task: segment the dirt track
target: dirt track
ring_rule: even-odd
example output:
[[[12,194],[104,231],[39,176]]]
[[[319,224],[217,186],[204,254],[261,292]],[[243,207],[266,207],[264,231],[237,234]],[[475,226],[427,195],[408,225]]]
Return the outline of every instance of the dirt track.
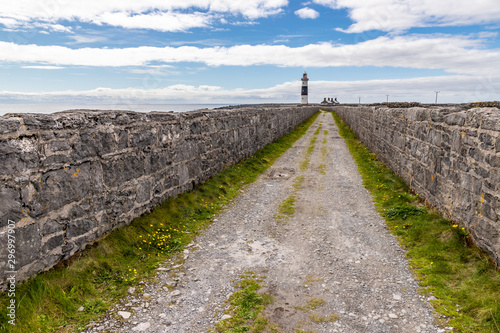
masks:
[[[157,282],[144,284],[141,292],[133,292],[88,332],[159,332],[194,333],[207,332],[223,317],[229,295],[235,290],[233,286],[240,273],[251,271],[265,277],[263,290],[271,294],[275,301],[265,309],[265,315],[284,332],[294,332],[298,329],[309,332],[445,332],[433,324],[434,318],[427,299],[417,293],[418,286],[410,272],[404,254],[392,236],[387,233],[383,220],[375,210],[344,142],[340,137],[331,115],[323,112],[305,135],[253,184],[245,189],[240,195],[195,242],[158,272]],[[279,219],[278,205],[294,194],[296,199],[294,216]],[[300,170],[309,143],[320,124],[321,126],[307,170]],[[325,303],[310,311],[300,310],[310,299],[323,300]],[[328,319],[339,316],[337,320],[322,322],[310,318],[311,311]],[[294,193],[294,186],[303,175],[303,183]]]

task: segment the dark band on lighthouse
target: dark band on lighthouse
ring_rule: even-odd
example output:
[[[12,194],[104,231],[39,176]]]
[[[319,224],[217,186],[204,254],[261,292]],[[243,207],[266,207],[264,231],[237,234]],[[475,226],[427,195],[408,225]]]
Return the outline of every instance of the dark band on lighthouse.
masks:
[[[308,104],[308,80],[309,80],[305,71],[301,80],[302,81],[301,96],[301,104]]]

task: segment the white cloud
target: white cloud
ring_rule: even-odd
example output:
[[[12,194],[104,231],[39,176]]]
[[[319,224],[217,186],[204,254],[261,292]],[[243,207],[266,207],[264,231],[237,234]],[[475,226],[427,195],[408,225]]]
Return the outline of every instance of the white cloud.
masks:
[[[294,13],[302,19],[314,19],[318,18],[320,14],[316,10],[306,7],[303,8],[298,10],[294,12]]]
[[[323,5],[335,9],[346,8],[349,12],[349,16],[355,23],[343,31],[351,33],[358,33],[370,30],[395,31],[406,30],[413,27],[444,26],[455,26],[490,23],[494,23],[500,21],[500,8],[498,0],[483,0],[479,1],[461,0],[413,0],[409,1],[393,0],[312,0],[317,4]]]
[[[65,20],[132,28],[152,29],[162,31],[183,31],[197,27],[206,27],[214,20],[218,18],[221,23],[220,15],[241,16],[249,21],[281,13],[284,7],[288,5],[288,0],[256,0],[250,1],[236,0],[189,0],[175,1],[153,0],[123,0],[119,1],[109,0],[68,1],[64,0],[16,0],[15,3],[7,2],[0,7],[0,23],[10,29],[32,27],[36,28],[40,24],[54,24],[53,31],[64,31],[55,25]]]
[[[70,33],[72,32],[71,28],[63,26],[64,25],[41,21],[37,22],[29,22],[25,20],[21,20],[12,18],[5,18],[0,16],[0,24],[2,24],[7,28],[3,29],[8,31],[25,30],[38,29],[42,34],[45,30],[57,32],[66,32]]]
[[[300,80],[289,82],[285,82],[272,87],[256,89],[227,89],[217,86],[202,85],[198,86],[179,84],[157,89],[134,88],[120,89],[100,88],[84,91],[28,92],[18,92],[0,91],[0,101],[26,101],[44,103],[114,103],[118,104],[135,103],[192,103],[194,95],[197,103],[243,103],[276,102],[294,103],[300,100]],[[320,103],[324,97],[336,97],[342,103],[358,103],[358,97],[362,97],[362,103],[384,102],[388,93],[390,101],[414,101],[424,103],[433,103],[435,96],[434,91],[440,90],[439,101],[445,103],[458,103],[499,99],[500,77],[484,77],[459,75],[453,76],[429,77],[405,79],[354,81],[315,81],[312,77],[309,83],[309,99],[311,103]]]
[[[57,66],[39,66],[33,65],[35,66],[21,66],[21,68],[28,69],[40,69],[51,70],[58,69],[62,69],[65,67]]]
[[[193,28],[208,27],[213,19],[213,15],[198,12],[186,14],[182,13],[163,12],[161,13],[152,13],[132,15],[122,12],[114,12],[112,13],[105,13],[94,19],[93,23],[117,26],[129,29],[141,28],[144,29],[150,29],[158,31],[169,32],[185,31]]]
[[[108,38],[103,36],[91,35],[72,35],[67,37],[74,40],[73,42],[69,42],[68,44],[80,44],[89,43],[104,42],[108,40]]]
[[[449,36],[441,35],[431,36],[412,35],[408,36],[383,37],[351,45],[338,45],[330,43],[311,44],[300,47],[290,47],[283,45],[240,45],[229,47],[209,47],[203,48],[191,46],[171,47],[90,48],[73,49],[61,46],[22,45],[0,41],[0,63],[21,63],[63,66],[107,66],[111,67],[144,66],[153,63],[168,63],[187,62],[201,63],[211,66],[237,66],[270,65],[285,67],[305,67],[382,66],[424,69],[441,69],[451,73],[468,74],[486,74],[500,68],[500,49],[482,49],[482,41],[464,36]]]

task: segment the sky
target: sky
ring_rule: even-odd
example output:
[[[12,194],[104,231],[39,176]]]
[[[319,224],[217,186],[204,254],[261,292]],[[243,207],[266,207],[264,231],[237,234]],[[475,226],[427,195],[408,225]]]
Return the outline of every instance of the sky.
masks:
[[[320,103],[325,97],[336,98],[342,103],[369,103],[398,101],[434,103],[437,95],[439,103],[457,103],[500,100],[500,0],[315,0],[309,1],[261,0],[17,0],[3,2],[0,9],[0,103],[68,104],[125,103],[163,104],[168,103],[299,103],[302,72],[307,71],[309,79],[309,103]]]

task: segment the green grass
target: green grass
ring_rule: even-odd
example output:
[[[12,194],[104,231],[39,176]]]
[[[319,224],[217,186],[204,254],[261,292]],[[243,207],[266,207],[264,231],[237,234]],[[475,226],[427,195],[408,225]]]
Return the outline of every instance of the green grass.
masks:
[[[246,274],[239,276],[243,279],[234,286],[239,289],[231,295],[228,300],[230,306],[226,313],[232,316],[230,318],[220,321],[216,324],[215,331],[231,333],[248,332],[255,333],[262,332],[268,325],[269,320],[260,314],[267,305],[273,303],[273,299],[268,293],[259,293],[258,290],[263,286],[258,283],[263,279],[258,277],[252,272],[247,272]]]
[[[292,194],[278,205],[278,214],[272,216],[276,219],[285,219],[290,217],[294,215],[295,211],[295,203],[297,199],[297,194],[302,185],[304,181],[304,176],[302,175],[295,178],[292,187]]]
[[[500,332],[500,276],[490,257],[472,243],[471,238],[465,229],[429,208],[424,204],[417,194],[413,194],[404,181],[390,170],[360,142],[338,115],[332,113],[339,129],[340,134],[345,140],[362,176],[366,188],[372,193],[377,210],[386,218],[386,222],[391,232],[395,234],[403,247],[407,248],[411,266],[421,285],[423,294],[434,294],[437,299],[431,302],[438,313],[447,317],[450,324],[459,332]]]
[[[322,163],[321,163],[318,168],[319,168],[319,172],[324,175],[326,175],[326,164]]]
[[[315,149],[315,145],[317,141],[317,137],[320,131],[321,127],[321,122],[317,129],[314,133],[312,138],[311,138],[307,148],[304,154],[304,159],[300,162],[299,167],[300,170],[304,171],[309,168],[310,162],[310,158]]]
[[[315,137],[316,136],[320,133],[322,125],[322,123],[321,121],[318,127],[314,133]]]
[[[312,322],[317,323],[334,322],[338,320],[339,319],[338,315],[334,314],[333,313],[328,316],[324,316],[320,314],[313,312],[312,311],[309,315],[309,318]]]
[[[295,211],[295,207],[296,197],[292,195],[293,196],[290,196],[281,203],[278,208],[278,212],[288,217],[293,216],[293,215]]]
[[[298,139],[303,135],[320,113],[316,113],[290,133],[260,150],[250,158],[230,167],[192,191],[171,199],[157,207],[153,212],[136,219],[132,223],[113,232],[103,239],[50,270],[18,285],[16,292],[16,326],[9,325],[6,310],[9,299],[5,293],[0,298],[0,331],[16,333],[27,332],[73,332],[82,330],[90,321],[96,319],[126,294],[130,286],[137,286],[137,282],[143,279],[152,278],[152,272],[160,264],[185,247],[201,230],[209,225],[213,216],[217,213],[238,194],[243,187],[252,182]],[[84,311],[77,311],[82,306]]]
[[[299,309],[306,312],[313,310],[324,305],[325,305],[325,301],[323,299],[317,298],[312,298],[308,300],[307,299],[306,305],[300,306],[295,306],[295,308]]]

